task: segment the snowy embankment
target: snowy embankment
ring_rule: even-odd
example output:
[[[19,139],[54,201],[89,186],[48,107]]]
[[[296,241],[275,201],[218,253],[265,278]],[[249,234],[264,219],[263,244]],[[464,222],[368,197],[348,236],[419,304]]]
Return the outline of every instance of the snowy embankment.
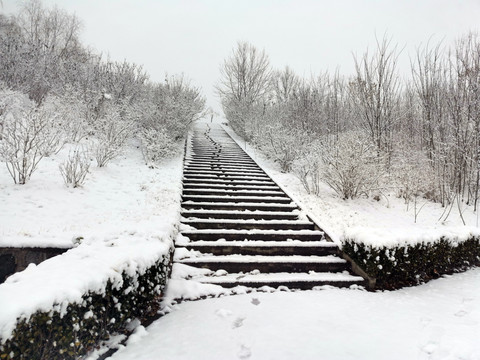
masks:
[[[332,289],[317,291],[254,293],[177,304],[172,311],[147,328],[139,327],[124,347],[109,359],[115,360],[149,360],[157,356],[164,360],[197,359],[358,359],[370,360],[375,359],[455,359],[480,360],[480,345],[478,338],[480,325],[480,269],[474,269],[465,273],[457,274],[416,287],[388,292],[370,292],[345,289]]]
[[[68,146],[58,154],[43,160],[29,182],[24,186],[14,185],[5,167],[0,168],[0,247],[19,247],[23,246],[72,248],[60,256],[49,259],[36,266],[32,264],[24,271],[13,275],[0,285],[0,337],[4,340],[10,336],[18,317],[27,318],[38,310],[47,312],[53,308],[61,312],[67,304],[81,301],[83,295],[89,292],[101,293],[109,280],[113,285],[122,283],[122,273],[133,276],[138,272],[142,273],[170,251],[179,217],[182,163],[180,155],[161,164],[156,168],[147,168],[137,143],[133,140],[127,146],[123,154],[103,168],[97,168],[92,164],[84,188],[69,189],[64,185],[58,166],[68,154]]]
[[[364,198],[343,200],[330,188],[322,182],[319,196],[307,193],[300,181],[293,173],[282,173],[279,166],[234,133],[229,127],[225,125],[225,129],[250,156],[267,172],[269,176],[287,192],[331,237],[333,241],[339,244],[345,239],[353,239],[357,242],[377,247],[394,247],[400,245],[435,242],[443,237],[453,242],[460,242],[475,236],[480,236],[479,213],[473,212],[473,207],[462,204],[460,209],[467,225],[463,225],[457,204],[453,207],[448,218],[444,219],[449,210],[444,208],[439,204],[422,199],[418,199],[416,209],[412,200],[408,206],[404,200],[399,198],[392,193],[387,193],[380,197],[378,201]],[[415,222],[415,211],[418,215]]]

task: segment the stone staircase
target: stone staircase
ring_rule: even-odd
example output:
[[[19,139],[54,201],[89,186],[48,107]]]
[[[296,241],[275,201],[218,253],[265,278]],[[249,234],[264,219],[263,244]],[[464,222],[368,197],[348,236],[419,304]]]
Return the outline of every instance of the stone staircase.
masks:
[[[316,286],[329,285],[340,287],[367,284],[363,278],[352,274],[351,265],[341,257],[338,246],[329,240],[325,235],[260,167],[256,164],[220,126],[204,124],[196,127],[188,141],[184,167],[182,213],[182,231],[176,242],[173,276],[180,277],[201,284],[215,284],[227,288],[239,285],[258,288],[264,286],[274,287],[285,286],[292,289],[310,289]]]

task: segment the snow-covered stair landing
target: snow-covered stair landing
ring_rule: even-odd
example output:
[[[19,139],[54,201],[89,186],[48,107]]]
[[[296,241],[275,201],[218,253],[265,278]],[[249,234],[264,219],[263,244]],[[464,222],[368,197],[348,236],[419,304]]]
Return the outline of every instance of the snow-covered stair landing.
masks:
[[[339,250],[336,244],[326,239],[325,235],[260,167],[253,161],[221,127],[204,124],[196,127],[188,141],[184,166],[182,216],[182,231],[177,239],[172,276],[172,280],[187,282],[195,287],[205,284],[213,284],[228,288],[240,285],[253,288],[266,286],[273,287],[285,286],[292,289],[310,289],[316,286],[329,285],[343,287],[354,285],[366,285],[363,278],[352,274],[350,264],[339,256]]]

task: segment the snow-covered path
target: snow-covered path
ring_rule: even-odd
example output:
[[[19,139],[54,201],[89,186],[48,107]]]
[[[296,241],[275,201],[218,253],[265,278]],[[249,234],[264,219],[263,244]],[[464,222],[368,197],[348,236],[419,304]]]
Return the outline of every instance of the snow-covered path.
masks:
[[[480,268],[430,282],[424,285],[392,292],[372,293],[358,290],[330,289],[319,291],[256,293],[183,303],[175,306],[172,312],[155,322],[146,329],[140,327],[130,339],[127,346],[112,356],[111,360],[194,359],[401,359],[480,359]]]

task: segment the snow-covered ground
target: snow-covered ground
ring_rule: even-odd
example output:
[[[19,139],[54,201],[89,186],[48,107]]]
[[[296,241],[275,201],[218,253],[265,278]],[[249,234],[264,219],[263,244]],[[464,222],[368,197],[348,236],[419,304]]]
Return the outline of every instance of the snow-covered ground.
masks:
[[[111,360],[190,359],[367,359],[453,359],[480,360],[480,269],[475,269],[467,272],[439,279],[417,287],[403,289],[398,291],[373,293],[359,290],[331,289],[317,291],[254,293],[182,303],[174,306],[173,311],[146,328],[140,327],[128,341],[127,346],[113,355]]]
[[[136,141],[131,141],[121,156],[115,159],[103,168],[98,168],[93,160],[83,188],[69,188],[65,186],[59,170],[59,165],[68,156],[69,150],[68,144],[59,154],[41,160],[37,171],[33,173],[31,180],[24,185],[14,185],[4,164],[0,163],[0,246],[32,246],[45,247],[50,246],[71,247],[73,240],[79,237],[88,238],[104,238],[125,232],[135,234],[139,237],[164,231],[164,226],[169,226],[178,220],[178,212],[167,211],[173,204],[178,207],[181,188],[180,180],[182,171],[181,155],[167,161],[157,168],[151,169],[146,166]]]
[[[47,260],[36,266],[32,264],[25,270],[9,277],[0,287],[0,338],[9,338],[17,317],[26,317],[38,310],[49,311],[54,305],[60,310],[69,302],[80,301],[83,294],[89,291],[101,292],[108,280],[114,283],[121,280],[122,271],[132,275],[137,271],[142,271],[155,264],[161,257],[169,252],[176,234],[179,218],[182,165],[181,150],[175,158],[167,160],[156,168],[150,168],[145,165],[137,142],[133,141],[127,145],[123,155],[115,159],[104,168],[97,168],[93,162],[85,184],[82,188],[66,188],[57,166],[68,154],[68,146],[57,155],[42,160],[37,171],[26,185],[14,185],[4,166],[0,167],[0,246],[53,246],[73,248],[61,255]],[[81,240],[74,246],[73,239]]]

